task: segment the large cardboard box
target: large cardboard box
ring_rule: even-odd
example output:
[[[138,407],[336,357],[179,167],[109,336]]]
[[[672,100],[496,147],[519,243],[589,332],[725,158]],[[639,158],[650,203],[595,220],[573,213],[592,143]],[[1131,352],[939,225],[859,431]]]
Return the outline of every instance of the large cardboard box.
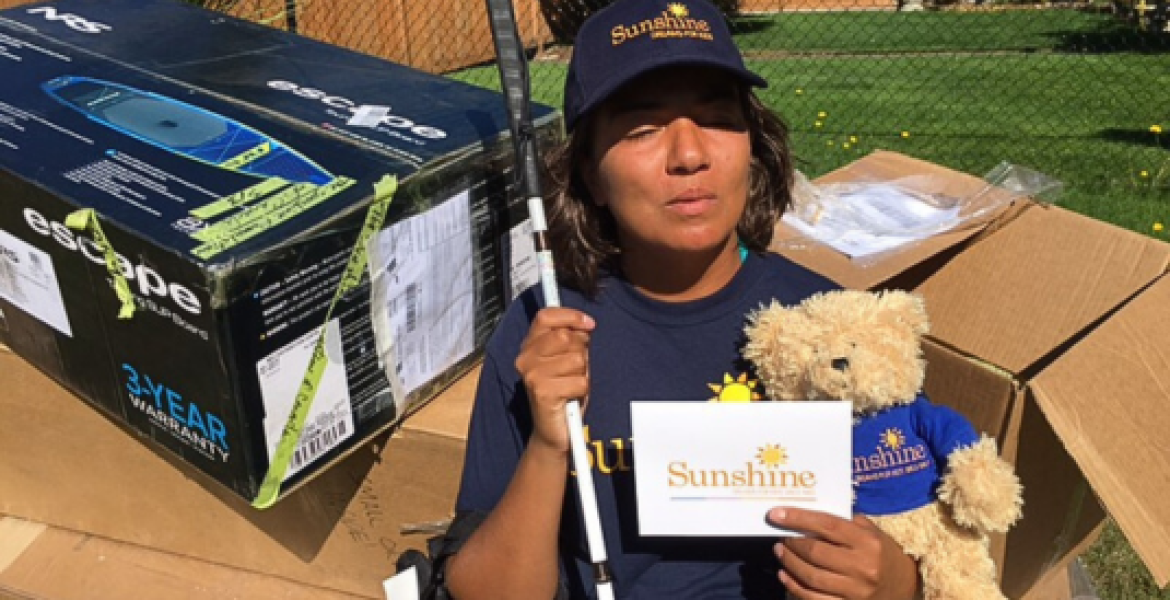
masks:
[[[332,591],[309,583],[298,582],[107,539],[11,517],[0,517],[0,597],[4,600],[123,600],[130,597],[157,600],[220,600],[224,598],[280,598],[286,600],[355,600],[368,597]],[[1075,561],[1066,569],[1054,569],[1028,593],[1024,600],[1082,600],[1096,596],[1080,595],[1092,590],[1084,585],[1082,567]]]
[[[0,517],[0,600],[124,600],[128,598],[148,598],[152,600],[218,600],[228,598],[250,598],[296,600],[357,600],[364,597],[324,589],[320,587],[181,556],[11,517]]]
[[[933,326],[927,346],[927,392],[935,401],[959,408],[980,429],[998,438],[1003,454],[1014,462],[1025,489],[1024,518],[1014,530],[994,543],[1005,590],[1012,598],[1026,593],[1049,569],[1067,562],[1094,539],[1107,510],[1123,530],[1161,586],[1170,581],[1170,513],[1163,509],[1170,490],[1170,450],[1161,439],[1170,419],[1164,409],[1170,402],[1164,340],[1170,329],[1164,313],[1170,299],[1170,245],[1055,207],[1025,200],[1007,207],[984,226],[947,233],[880,261],[860,263],[801,236],[785,223],[778,224],[774,249],[848,287],[862,289],[903,288],[923,294]],[[984,180],[891,152],[877,152],[824,178],[823,182],[898,182],[922,192],[959,199],[994,192]]]
[[[247,590],[272,578],[321,591],[383,599],[381,582],[394,573],[394,561],[407,548],[421,549],[450,516],[459,478],[477,370],[460,379],[396,430],[380,434],[267,510],[258,511],[190,465],[154,452],[126,436],[115,423],[76,398],[20,358],[0,349],[0,513],[57,529],[84,534],[85,540],[116,542],[179,558],[165,560],[174,568],[208,569],[202,563],[233,568],[236,574],[217,572],[206,575],[229,578],[218,589],[239,585],[231,593],[189,597],[283,597],[246,594]],[[33,596],[49,598],[86,598],[83,578],[72,577],[72,592],[60,575],[59,595]],[[168,581],[148,569],[134,577],[142,587]],[[37,553],[20,559],[33,574]],[[120,547],[119,556],[140,557],[141,551]],[[6,583],[16,587],[18,580],[0,577],[0,592]],[[20,580],[25,589],[36,589],[32,580]],[[13,562],[11,578],[21,572]]]
[[[499,94],[204,10],[176,0],[69,1],[0,12],[0,317],[0,340],[67,387],[150,441],[207,473],[245,499],[255,499],[267,472],[287,464],[283,481],[287,490],[403,416],[469,367],[511,295],[506,241],[524,212],[510,210],[508,122]],[[541,136],[559,134],[559,116],[546,106],[534,109]],[[389,197],[386,176],[400,180],[398,191]]]

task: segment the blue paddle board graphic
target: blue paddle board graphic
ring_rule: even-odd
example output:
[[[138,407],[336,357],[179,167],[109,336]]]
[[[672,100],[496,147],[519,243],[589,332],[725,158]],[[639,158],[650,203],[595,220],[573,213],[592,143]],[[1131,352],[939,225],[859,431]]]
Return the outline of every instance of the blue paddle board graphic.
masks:
[[[277,177],[292,182],[322,185],[333,180],[332,175],[296,151],[248,126],[223,116],[169,97],[106,81],[84,77],[62,76],[44,83],[41,87],[54,99],[80,112],[92,120],[119,132],[178,155],[218,167],[262,178]]]

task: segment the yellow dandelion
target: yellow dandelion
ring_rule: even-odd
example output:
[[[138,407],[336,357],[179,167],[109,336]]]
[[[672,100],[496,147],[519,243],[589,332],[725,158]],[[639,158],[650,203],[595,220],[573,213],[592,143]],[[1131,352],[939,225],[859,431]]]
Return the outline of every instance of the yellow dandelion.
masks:
[[[823,111],[819,111],[817,116],[822,119],[826,118],[827,117],[827,113]]]
[[[799,88],[795,90],[795,92],[798,96],[799,95],[803,94],[803,90]]]
[[[830,147],[834,146],[834,142],[831,140],[830,140],[826,142],[826,145]]]
[[[1140,171],[1139,176],[1142,178],[1148,178],[1149,174],[1147,170],[1144,170]]]
[[[821,128],[823,124],[821,121],[817,121],[814,123],[814,127],[817,128]]]
[[[852,143],[857,143],[858,139],[856,136],[850,136],[848,140]]]
[[[1163,130],[1161,126],[1156,124],[1152,125],[1149,129],[1150,132],[1156,134],[1161,134]]]
[[[843,149],[848,149],[851,147],[849,143],[843,143],[842,146]]]
[[[1155,222],[1152,227],[1154,232],[1161,232],[1165,229],[1163,223],[1159,222]]]
[[[910,137],[910,133],[907,131],[902,131],[901,133],[901,137],[904,138],[908,138]]]

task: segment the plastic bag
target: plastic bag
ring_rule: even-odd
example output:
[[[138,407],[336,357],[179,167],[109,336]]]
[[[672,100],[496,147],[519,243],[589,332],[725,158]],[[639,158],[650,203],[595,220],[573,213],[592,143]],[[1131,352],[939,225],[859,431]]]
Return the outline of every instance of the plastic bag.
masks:
[[[803,235],[798,239],[785,241],[786,245],[817,243],[827,245],[850,257],[853,262],[862,266],[872,265],[893,254],[904,251],[933,236],[946,232],[982,226],[999,215],[1011,204],[1024,197],[1030,197],[1044,203],[1050,203],[1064,186],[1061,182],[1035,170],[1004,162],[993,169],[983,178],[987,185],[958,197],[934,191],[943,187],[935,176],[909,176],[891,180],[814,184],[798,172],[792,191],[793,207],[782,219]]]

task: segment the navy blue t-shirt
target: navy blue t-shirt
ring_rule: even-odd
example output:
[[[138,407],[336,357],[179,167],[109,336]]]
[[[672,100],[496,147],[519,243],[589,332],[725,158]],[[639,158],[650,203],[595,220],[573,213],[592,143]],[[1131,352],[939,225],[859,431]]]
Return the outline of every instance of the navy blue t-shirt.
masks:
[[[687,303],[664,303],[645,297],[620,278],[604,277],[600,293],[591,300],[571,290],[562,291],[562,305],[589,313],[597,322],[589,347],[591,393],[585,420],[603,529],[618,597],[624,600],[784,598],[777,576],[779,565],[772,552],[773,538],[716,539],[646,538],[638,536],[631,443],[630,401],[716,401],[725,390],[729,394],[742,393],[744,385],[756,386],[742,353],[747,313],[775,300],[793,306],[813,294],[838,288],[834,283],[776,254],[750,254],[728,286],[710,297]],[[489,512],[498,503],[510,481],[533,426],[525,390],[513,362],[541,302],[535,287],[513,303],[487,347],[469,433],[466,459],[457,510]],[[561,526],[563,572],[573,598],[592,598],[595,592],[574,482],[571,476]]]

